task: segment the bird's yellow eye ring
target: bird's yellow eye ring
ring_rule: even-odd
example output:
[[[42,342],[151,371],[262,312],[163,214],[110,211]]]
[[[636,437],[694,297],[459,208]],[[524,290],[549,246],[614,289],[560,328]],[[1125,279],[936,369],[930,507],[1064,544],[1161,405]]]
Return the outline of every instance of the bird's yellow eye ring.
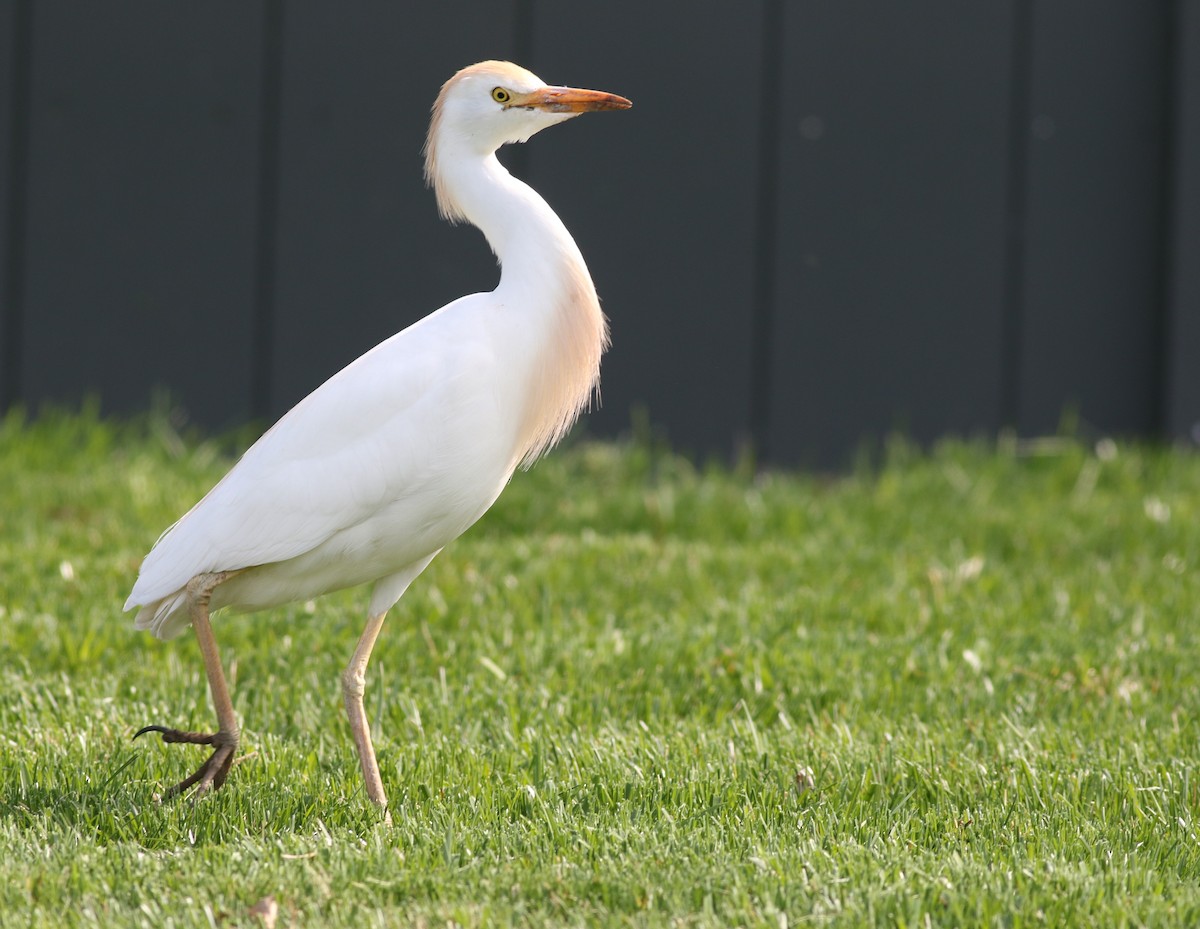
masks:
[[[506,104],[510,102],[511,96],[510,92],[502,87],[495,87],[491,93],[492,98],[496,103]]]

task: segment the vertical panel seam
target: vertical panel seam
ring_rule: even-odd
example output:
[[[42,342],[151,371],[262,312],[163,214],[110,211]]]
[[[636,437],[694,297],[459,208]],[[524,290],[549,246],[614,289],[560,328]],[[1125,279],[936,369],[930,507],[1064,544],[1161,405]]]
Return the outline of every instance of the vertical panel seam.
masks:
[[[264,0],[260,79],[259,148],[254,276],[254,314],[251,350],[251,414],[258,419],[269,419],[271,411],[271,388],[274,363],[274,336],[276,285],[276,250],[278,230],[278,205],[280,178],[280,137],[283,55],[283,0]]]
[[[1033,69],[1033,0],[1014,0],[1013,12],[1012,51],[1010,61],[1010,85],[1005,226],[1000,402],[1001,426],[1019,428],[1021,413],[1021,379],[1025,273],[1025,245],[1028,216],[1028,185],[1029,163],[1028,129],[1031,116]]]
[[[773,360],[771,351],[776,293],[779,177],[780,115],[765,102],[780,99],[781,93],[783,39],[783,0],[764,0],[762,7],[761,57],[757,167],[758,171],[755,212],[753,275],[751,294],[752,311],[750,407],[749,414],[750,438],[761,461],[766,461],[771,456],[770,421],[772,410]]]
[[[1172,427],[1174,365],[1172,355],[1172,341],[1174,336],[1173,313],[1176,294],[1174,279],[1176,267],[1175,256],[1179,225],[1177,206],[1180,150],[1179,113],[1182,96],[1179,89],[1184,77],[1179,35],[1184,26],[1184,11],[1180,0],[1168,0],[1162,24],[1162,125],[1159,200],[1159,265],[1155,293],[1152,298],[1153,314],[1151,340],[1153,369],[1151,373],[1152,406],[1149,425],[1153,438],[1166,439]]]
[[[0,413],[21,400],[22,362],[26,292],[27,227],[30,141],[33,25],[32,0],[17,0],[14,10],[13,55],[10,63],[11,87],[9,141],[9,212],[6,225],[5,286],[0,324],[3,336],[0,364]]]

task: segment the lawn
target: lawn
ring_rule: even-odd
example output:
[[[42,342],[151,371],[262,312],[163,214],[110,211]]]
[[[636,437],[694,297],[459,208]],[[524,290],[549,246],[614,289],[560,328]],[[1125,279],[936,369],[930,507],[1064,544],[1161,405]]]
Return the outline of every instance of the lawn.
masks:
[[[437,559],[388,619],[367,679],[367,702],[395,824],[385,827],[366,800],[341,704],[339,677],[366,617],[363,589],[254,616],[218,615],[215,624],[244,728],[243,756],[223,790],[198,802],[155,803],[154,794],[191,771],[204,751],[129,736],[147,722],[205,729],[213,724],[200,657],[191,635],[166,644],[134,631],[120,608],[145,549],[229,466],[237,443],[182,440],[164,417],[120,427],[86,414],[0,424],[0,926],[295,926],[1172,926],[1200,924],[1200,455],[1071,438],[1037,443],[946,444],[925,454],[894,442],[879,465],[836,478],[698,467],[649,445],[576,444],[517,477],[492,513]]]

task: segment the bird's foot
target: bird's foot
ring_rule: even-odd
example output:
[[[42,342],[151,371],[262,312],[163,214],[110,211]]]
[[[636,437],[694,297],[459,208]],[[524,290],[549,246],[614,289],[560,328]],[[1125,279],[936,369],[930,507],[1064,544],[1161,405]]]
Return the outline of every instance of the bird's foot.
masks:
[[[162,795],[162,799],[171,799],[197,784],[196,797],[202,796],[210,790],[219,789],[225,781],[232,765],[239,738],[237,731],[220,730],[214,733],[191,732],[154,725],[149,725],[139,730],[133,737],[135,739],[149,732],[158,732],[165,743],[178,743],[211,745],[215,751],[192,775],[170,788]]]

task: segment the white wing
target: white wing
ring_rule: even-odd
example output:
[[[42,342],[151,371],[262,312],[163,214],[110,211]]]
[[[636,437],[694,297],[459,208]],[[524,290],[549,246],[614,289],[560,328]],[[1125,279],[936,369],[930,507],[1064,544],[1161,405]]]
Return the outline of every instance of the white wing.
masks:
[[[487,378],[497,370],[480,311],[490,305],[485,294],[462,298],[389,339],[349,365],[298,404],[253,445],[223,479],[161,538],[146,558],[124,609],[154,603],[180,590],[198,574],[269,564],[295,558],[316,548],[335,534],[365,521],[385,503],[443,476],[431,472],[439,432],[460,427],[488,411],[478,409],[480,399],[488,397]]]

